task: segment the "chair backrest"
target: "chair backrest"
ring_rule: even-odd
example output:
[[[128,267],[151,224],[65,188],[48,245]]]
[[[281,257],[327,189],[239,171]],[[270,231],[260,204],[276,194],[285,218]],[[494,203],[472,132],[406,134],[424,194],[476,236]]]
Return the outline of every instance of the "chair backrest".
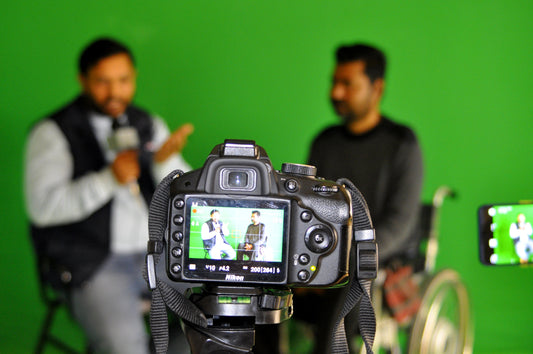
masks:
[[[414,265],[415,272],[424,271],[428,273],[432,273],[434,269],[438,250],[439,226],[440,218],[440,209],[443,203],[446,198],[455,198],[457,193],[447,186],[440,186],[435,190],[431,203],[426,203],[421,205],[417,229],[418,255],[415,260]]]
[[[50,257],[46,254],[46,245],[33,237],[31,237],[35,258],[36,273],[38,279],[40,295],[43,301],[47,304],[54,302],[58,299],[66,301],[68,289],[67,290],[68,284],[71,278],[69,270],[63,269],[59,270]]]
[[[414,256],[413,265],[415,272],[423,271],[425,269],[426,257],[428,242],[430,237],[432,226],[433,215],[435,211],[433,204],[422,204],[420,208],[420,212],[418,221],[417,226],[415,231],[416,237],[416,255]]]

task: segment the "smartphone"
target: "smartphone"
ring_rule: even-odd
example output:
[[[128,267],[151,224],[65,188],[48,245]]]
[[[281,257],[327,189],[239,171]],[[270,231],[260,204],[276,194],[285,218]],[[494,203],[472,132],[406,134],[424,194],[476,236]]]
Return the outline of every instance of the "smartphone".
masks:
[[[517,265],[533,263],[533,202],[529,201],[519,203],[482,205],[478,210],[479,250],[480,261],[486,265]]]

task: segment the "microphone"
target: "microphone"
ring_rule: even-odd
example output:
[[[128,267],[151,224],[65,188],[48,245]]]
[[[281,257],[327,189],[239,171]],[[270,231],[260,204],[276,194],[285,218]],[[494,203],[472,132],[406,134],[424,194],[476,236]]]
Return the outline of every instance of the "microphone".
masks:
[[[140,146],[140,139],[137,131],[134,127],[128,126],[127,118],[123,116],[122,117],[114,118],[112,126],[113,134],[108,139],[109,147],[117,153],[128,150],[138,150]],[[128,182],[129,189],[131,194],[137,198],[140,194],[140,188],[137,181]]]

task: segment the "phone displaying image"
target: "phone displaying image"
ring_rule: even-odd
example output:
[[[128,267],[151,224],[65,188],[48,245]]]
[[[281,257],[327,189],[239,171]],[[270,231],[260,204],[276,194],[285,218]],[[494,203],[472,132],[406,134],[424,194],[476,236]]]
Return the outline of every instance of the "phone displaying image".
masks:
[[[478,210],[479,248],[480,259],[483,264],[490,265],[516,265],[533,263],[533,204],[529,202],[527,203],[501,204],[483,205]]]

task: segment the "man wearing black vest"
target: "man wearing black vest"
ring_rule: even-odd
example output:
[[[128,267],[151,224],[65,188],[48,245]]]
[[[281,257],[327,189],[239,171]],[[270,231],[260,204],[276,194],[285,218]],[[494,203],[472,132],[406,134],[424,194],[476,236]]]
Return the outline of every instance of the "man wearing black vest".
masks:
[[[147,288],[141,272],[148,238],[148,203],[157,183],[169,172],[177,168],[189,170],[189,166],[180,154],[192,129],[189,123],[170,134],[164,121],[131,104],[136,86],[136,74],[133,55],[126,46],[112,39],[95,40],[85,48],[79,59],[79,77],[82,93],[72,101],[34,126],[28,138],[25,159],[25,197],[31,224],[32,237],[38,253],[46,255],[49,268],[48,281],[54,286],[68,291],[74,316],[84,329],[94,352],[117,353],[148,353],[148,338],[141,309],[141,296]]]
[[[220,219],[220,211],[214,208],[210,213],[210,219],[205,222],[202,226],[201,235],[205,248],[208,252],[210,259],[234,259],[236,252],[226,239],[226,236],[229,236],[229,229]]]

